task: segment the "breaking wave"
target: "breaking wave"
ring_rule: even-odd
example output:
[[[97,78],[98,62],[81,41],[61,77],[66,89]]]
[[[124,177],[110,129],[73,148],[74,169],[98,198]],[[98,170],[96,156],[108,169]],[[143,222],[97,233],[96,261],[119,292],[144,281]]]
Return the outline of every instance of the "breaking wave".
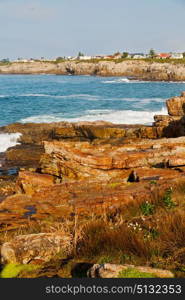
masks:
[[[7,149],[16,145],[19,144],[18,141],[18,140],[21,135],[21,133],[0,133],[0,153],[3,152],[5,152]]]
[[[23,119],[20,120],[20,122],[25,123],[33,122],[36,123],[40,123],[44,122],[49,123],[54,122],[69,121],[67,122],[89,121],[94,121],[101,120],[114,123],[117,124],[152,124],[153,122],[154,115],[159,114],[167,114],[167,110],[164,108],[160,111],[144,111],[122,110],[87,110],[84,114],[83,116],[70,117],[66,117],[62,114],[53,114],[33,116]]]

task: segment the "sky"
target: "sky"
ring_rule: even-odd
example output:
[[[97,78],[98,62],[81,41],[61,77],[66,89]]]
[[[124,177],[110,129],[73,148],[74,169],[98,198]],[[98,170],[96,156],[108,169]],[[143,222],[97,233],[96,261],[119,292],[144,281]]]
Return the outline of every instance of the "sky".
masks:
[[[104,54],[110,54],[118,51],[123,52],[143,52],[147,53],[152,48],[159,52],[174,51],[185,52],[185,36],[184,32],[185,24],[185,0],[0,0],[0,59],[6,58],[15,59],[19,57],[28,58],[54,58],[60,56],[75,56],[80,51],[87,55]]]

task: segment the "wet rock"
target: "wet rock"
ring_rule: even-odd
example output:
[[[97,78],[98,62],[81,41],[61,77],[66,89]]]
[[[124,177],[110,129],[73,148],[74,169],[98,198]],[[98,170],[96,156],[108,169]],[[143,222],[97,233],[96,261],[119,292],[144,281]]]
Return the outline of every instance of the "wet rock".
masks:
[[[138,272],[151,274],[151,277],[155,276],[161,278],[173,278],[174,276],[172,272],[168,270],[157,269],[149,267],[144,266],[124,265],[106,264],[98,265],[100,264],[96,264],[87,272],[87,276],[91,278],[117,278],[119,277],[119,273],[122,271],[130,269],[138,271]]]
[[[6,158],[5,163],[4,161],[5,166],[12,166],[25,167],[30,168],[28,167],[37,168],[39,167],[39,163],[41,156],[44,152],[44,150],[43,146],[39,145],[29,144],[21,144],[23,145],[18,145],[14,147],[8,149],[5,154]]]
[[[35,262],[39,261],[40,262],[48,262],[53,257],[59,253],[63,254],[63,257],[66,258],[71,253],[72,249],[72,240],[71,236],[67,236],[61,235],[57,233],[41,233],[39,234],[34,234],[18,236],[9,242],[3,244],[1,248],[1,262],[4,264],[11,263],[15,263],[26,264]]]
[[[42,141],[45,140],[52,140],[53,138],[53,132],[56,127],[62,127],[66,132],[66,128],[70,128],[68,129],[71,130],[72,126],[70,123],[64,122],[60,122],[56,123],[38,123],[40,124],[32,123],[25,123],[27,124],[17,123],[11,124],[0,128],[2,132],[11,133],[21,132],[21,136],[18,141],[24,144],[37,144],[42,145]]]

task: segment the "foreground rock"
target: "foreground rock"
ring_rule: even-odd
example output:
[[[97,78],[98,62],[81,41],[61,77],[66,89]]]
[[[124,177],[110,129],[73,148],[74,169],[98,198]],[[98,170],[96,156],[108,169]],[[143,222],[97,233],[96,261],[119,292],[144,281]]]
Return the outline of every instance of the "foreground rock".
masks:
[[[24,264],[33,263],[37,263],[37,264],[50,261],[50,259],[60,253],[66,258],[70,254],[72,250],[72,240],[71,236],[57,234],[55,233],[50,234],[48,233],[39,233],[41,234],[36,234],[17,236],[11,241],[2,245],[1,250],[1,261],[3,264],[12,263]]]
[[[5,166],[10,167],[14,167],[21,168],[19,167],[32,168],[36,168],[36,170],[39,166],[39,164],[41,157],[41,156],[44,152],[44,149],[42,145],[26,144],[22,144],[8,149],[6,152],[5,163],[4,161]]]
[[[30,196],[44,187],[49,187],[54,185],[55,183],[55,178],[52,176],[45,174],[41,174],[33,172],[27,171],[22,171],[20,172],[19,173],[19,178],[18,176],[16,191],[19,193],[23,192],[24,193]]]
[[[167,104],[168,112],[170,116],[184,116],[185,114],[185,92],[182,92],[181,96],[179,97],[175,97],[168,100],[167,99]]]
[[[66,142],[60,141],[46,142],[44,143],[45,153],[42,157],[41,162],[41,169],[43,173],[54,175],[60,177],[64,180],[93,180],[107,181],[121,179],[126,182],[129,181],[129,176],[134,169],[137,173],[141,172],[140,168],[147,168],[152,169],[154,174],[160,173],[159,170],[155,170],[155,168],[163,168],[176,167],[185,165],[185,137],[181,137],[174,139],[160,139],[156,140],[142,139],[137,141],[131,140],[127,143],[121,143],[117,145],[106,144],[96,145],[86,142]]]
[[[177,186],[185,184],[185,178],[184,173],[177,173],[176,176],[167,179],[160,180],[156,183],[144,181],[133,183],[123,183],[122,181],[109,183],[105,182],[82,181],[76,182],[58,184],[53,186],[40,188],[39,191],[31,195],[23,194],[16,194],[5,199],[0,205],[0,232],[5,232],[12,230],[23,228],[27,228],[38,224],[38,221],[52,220],[52,222],[69,222],[74,229],[76,218],[78,218],[78,225],[92,218],[102,216],[109,216],[119,214],[119,212],[135,205],[139,207],[147,201],[152,202],[157,200],[155,199],[162,199],[169,188],[175,189]]]
[[[142,266],[126,265],[102,264],[104,265],[95,264],[87,273],[88,277],[93,278],[118,278],[121,271],[128,270],[128,269],[135,270],[139,272],[144,273],[151,274],[151,277],[166,278],[173,278],[174,276],[172,272],[167,270],[156,269],[154,268]]]

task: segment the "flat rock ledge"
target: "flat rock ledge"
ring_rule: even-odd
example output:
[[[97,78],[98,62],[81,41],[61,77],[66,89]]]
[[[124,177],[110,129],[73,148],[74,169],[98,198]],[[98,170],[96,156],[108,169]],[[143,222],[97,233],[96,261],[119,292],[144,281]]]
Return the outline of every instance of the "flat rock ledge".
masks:
[[[57,234],[55,233],[42,233],[38,234],[23,235],[18,236],[9,242],[3,244],[1,248],[1,260],[2,264],[15,263],[21,264],[36,263],[41,264],[39,263],[44,263],[49,261],[56,255],[60,253],[66,258],[70,253],[72,249],[72,240],[71,236]]]
[[[106,263],[108,264],[96,264],[91,268],[88,270],[87,275],[90,278],[117,278],[119,277],[119,273],[125,270],[132,269],[137,271],[143,273],[151,274],[151,277],[155,276],[159,278],[174,278],[174,274],[171,271],[167,270],[158,269],[145,266],[124,265],[119,265],[113,264]]]

